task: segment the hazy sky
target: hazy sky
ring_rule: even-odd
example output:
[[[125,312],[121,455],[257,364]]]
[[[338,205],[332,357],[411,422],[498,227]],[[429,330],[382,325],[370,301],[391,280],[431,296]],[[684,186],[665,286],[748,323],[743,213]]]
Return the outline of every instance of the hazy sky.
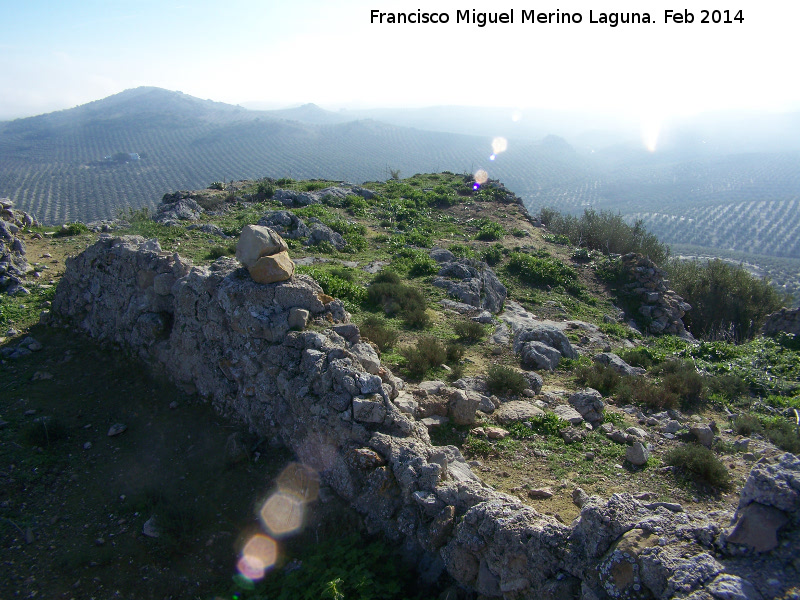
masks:
[[[143,0],[0,0],[0,91],[0,120],[71,107],[140,85],[152,85],[229,103],[263,101],[282,106],[313,102],[327,108],[452,104],[612,111],[652,118],[711,109],[748,108],[783,109],[800,107],[800,80],[797,76],[796,22],[800,22],[800,2],[733,0],[724,3],[659,0],[603,0],[539,3],[502,2],[497,0],[400,2],[349,0],[241,0],[182,2]],[[449,24],[371,25],[370,10],[448,12]],[[590,8],[596,17],[603,11],[648,11],[656,23],[612,26],[589,23]],[[506,11],[515,8],[515,24],[478,25],[456,22],[456,10]],[[520,23],[522,9],[546,12],[581,12],[582,24]],[[744,23],[700,24],[702,7],[727,6],[732,18],[741,9]],[[694,12],[693,24],[664,23],[665,9]]]

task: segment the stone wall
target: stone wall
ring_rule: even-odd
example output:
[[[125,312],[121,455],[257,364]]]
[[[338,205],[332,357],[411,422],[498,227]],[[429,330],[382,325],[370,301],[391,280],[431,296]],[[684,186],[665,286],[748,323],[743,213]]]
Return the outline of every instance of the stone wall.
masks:
[[[648,320],[647,330],[651,333],[658,334],[672,334],[682,336],[688,336],[682,318],[692,308],[677,293],[669,289],[669,283],[666,272],[658,267],[652,260],[639,254],[631,253],[620,257],[626,272],[633,280],[625,285],[627,292],[638,297],[641,302],[639,313]]]
[[[282,283],[258,284],[233,259],[220,259],[208,267],[195,267],[175,254],[161,252],[157,242],[135,237],[105,237],[67,264],[67,270],[57,290],[49,320],[54,326],[67,321],[94,338],[125,345],[180,384],[209,399],[220,412],[244,423],[254,431],[290,448],[304,464],[316,470],[325,484],[361,514],[368,531],[384,535],[417,559],[422,577],[429,581],[449,577],[463,598],[689,598],[699,600],[718,598],[769,598],[799,584],[800,461],[790,454],[759,468],[743,504],[768,505],[779,544],[753,558],[755,543],[745,533],[731,534],[731,513],[687,513],[679,506],[618,493],[607,500],[575,493],[582,514],[567,525],[483,484],[470,469],[457,448],[432,446],[425,425],[400,410],[404,383],[383,366],[370,346],[362,341],[340,302],[327,297],[312,279],[297,275]],[[760,516],[740,505],[739,521]]]
[[[766,320],[762,330],[763,334],[773,336],[781,332],[794,335],[800,337],[800,308],[791,309],[783,308],[778,311],[769,315]]]

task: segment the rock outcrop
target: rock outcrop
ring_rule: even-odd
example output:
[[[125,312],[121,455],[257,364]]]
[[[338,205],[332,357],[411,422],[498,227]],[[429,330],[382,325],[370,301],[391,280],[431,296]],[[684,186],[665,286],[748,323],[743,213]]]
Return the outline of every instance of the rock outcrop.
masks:
[[[50,322],[68,321],[95,338],[125,345],[180,384],[212,402],[218,410],[278,444],[291,448],[301,462],[318,472],[323,483],[360,513],[368,531],[380,533],[414,557],[432,581],[446,573],[461,587],[486,598],[691,598],[697,600],[720,598],[762,598],[758,590],[770,589],[770,598],[800,584],[800,570],[792,562],[800,552],[800,484],[796,457],[785,455],[777,464],[765,460],[753,471],[742,495],[739,520],[752,517],[746,508],[756,503],[780,512],[786,520],[774,529],[778,547],[759,556],[759,562],[740,560],[740,546],[723,533],[732,515],[679,512],[664,503],[644,504],[629,494],[581,498],[581,515],[569,526],[481,483],[455,446],[432,446],[426,427],[415,416],[417,402],[401,391],[404,385],[364,347],[342,304],[323,295],[315,281],[299,274],[279,283],[259,284],[233,259],[221,258],[208,267],[198,267],[140,237],[106,237],[69,262],[53,302]],[[470,395],[466,379],[450,393],[448,410],[467,421],[478,397]],[[589,421],[602,414],[602,402],[587,389],[585,402],[571,402]],[[289,322],[301,310],[310,329],[292,332]],[[442,382],[432,382],[425,390],[443,395]],[[771,512],[768,521],[775,525],[783,521]]]
[[[440,269],[432,284],[444,289],[453,297],[470,306],[482,308],[494,314],[502,311],[507,294],[505,286],[501,283],[492,269],[486,263],[469,259],[456,259],[449,251],[436,248],[429,255],[440,264]]]
[[[0,201],[0,293],[15,294],[27,294],[28,290],[24,287],[25,277],[31,268],[27,261],[25,243],[17,234],[24,228],[34,224],[35,220],[27,212],[14,210],[12,201],[3,197]]]

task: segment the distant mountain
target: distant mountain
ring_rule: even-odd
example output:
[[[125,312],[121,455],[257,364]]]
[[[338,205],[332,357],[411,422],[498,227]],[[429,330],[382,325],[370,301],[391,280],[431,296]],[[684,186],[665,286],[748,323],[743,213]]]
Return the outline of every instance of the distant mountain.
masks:
[[[323,178],[356,182],[387,179],[392,169],[404,175],[443,170],[467,174],[483,168],[519,195],[533,214],[546,205],[569,213],[591,208],[618,211],[632,219],[640,218],[667,243],[800,258],[800,115],[707,115],[664,125],[657,152],[648,152],[630,124],[569,115],[561,112],[457,107],[329,112],[313,104],[283,110],[253,110],[152,87],[134,89],[71,109],[0,124],[0,192],[45,223],[111,218],[123,207],[155,206],[165,192],[203,187],[216,180],[251,179],[264,177]],[[492,158],[492,139],[500,134],[508,139],[508,149]]]

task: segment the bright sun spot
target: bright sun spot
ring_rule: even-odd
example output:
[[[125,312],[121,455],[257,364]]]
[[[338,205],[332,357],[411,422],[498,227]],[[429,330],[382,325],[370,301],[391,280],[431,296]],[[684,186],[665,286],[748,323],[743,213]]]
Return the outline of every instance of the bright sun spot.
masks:
[[[661,130],[662,123],[662,119],[650,116],[642,121],[642,140],[644,145],[649,152],[655,152],[657,147],[659,135]]]
[[[508,142],[506,138],[497,136],[492,140],[492,144],[493,156],[499,154],[507,150]]]

